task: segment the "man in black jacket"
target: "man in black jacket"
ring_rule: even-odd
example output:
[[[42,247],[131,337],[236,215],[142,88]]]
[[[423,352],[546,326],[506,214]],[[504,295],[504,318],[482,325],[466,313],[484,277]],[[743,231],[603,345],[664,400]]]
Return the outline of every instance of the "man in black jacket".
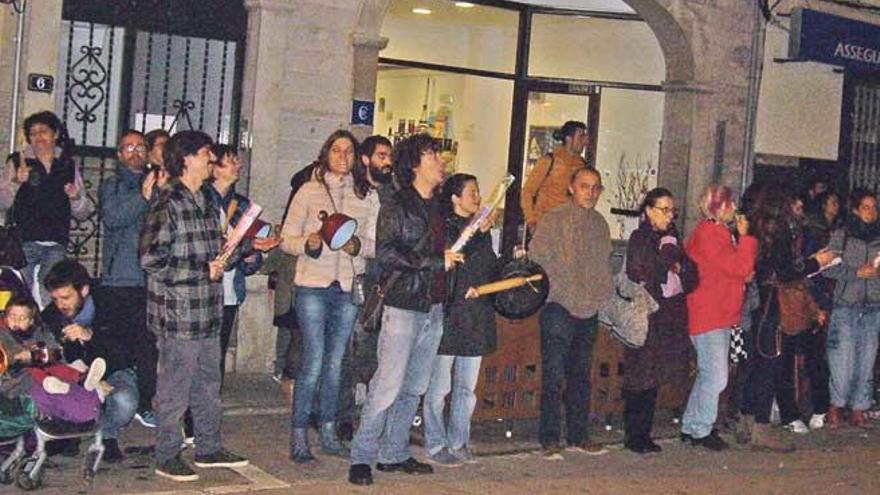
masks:
[[[62,346],[65,360],[71,362],[80,359],[89,366],[95,358],[101,357],[106,361],[107,367],[104,380],[112,389],[106,399],[101,420],[105,451],[103,460],[111,463],[121,461],[123,457],[118,445],[117,438],[120,429],[131,421],[137,409],[138,395],[136,376],[126,357],[125,344],[118,339],[119,329],[113,328],[106,316],[106,304],[92,297],[90,276],[84,267],[74,260],[64,260],[54,265],[45,278],[45,285],[53,302],[41,313],[44,322]]]
[[[445,250],[444,219],[435,190],[444,180],[445,164],[439,155],[438,144],[429,136],[424,134],[411,137],[398,144],[394,154],[394,172],[402,188],[382,204],[377,223],[376,258],[381,266],[385,298],[382,330],[379,336],[378,367],[370,383],[370,389],[363,408],[359,428],[352,443],[349,481],[354,484],[367,485],[372,483],[371,464],[378,458],[377,470],[388,472],[399,471],[411,474],[427,474],[433,472],[432,467],[413,458],[409,446],[409,431],[420,400],[427,388],[433,363],[443,330],[443,302],[445,295],[445,271],[462,260],[461,256]]]

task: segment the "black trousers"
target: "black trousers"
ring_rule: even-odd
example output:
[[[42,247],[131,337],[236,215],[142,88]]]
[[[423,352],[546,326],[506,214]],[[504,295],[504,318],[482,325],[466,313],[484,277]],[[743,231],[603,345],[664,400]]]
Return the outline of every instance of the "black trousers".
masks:
[[[827,411],[829,404],[829,370],[824,346],[825,334],[820,332],[805,331],[797,335],[791,336],[782,336],[782,361],[776,369],[779,374],[776,381],[776,399],[780,409],[781,423],[786,424],[801,418],[797,397],[797,382],[795,378],[797,370],[797,355],[804,355],[804,370],[810,382],[810,399],[813,414],[823,414]]]
[[[221,354],[220,361],[221,383],[221,388],[225,377],[226,357],[237,314],[239,307],[238,305],[224,305],[221,330],[220,335],[220,342]]]
[[[158,351],[155,334],[146,328],[146,289],[142,287],[122,287],[100,286],[96,295],[101,298],[101,309],[105,312],[116,334],[116,338],[127,345],[128,364],[136,370],[139,395],[138,411],[152,410],[152,401],[156,391]]]

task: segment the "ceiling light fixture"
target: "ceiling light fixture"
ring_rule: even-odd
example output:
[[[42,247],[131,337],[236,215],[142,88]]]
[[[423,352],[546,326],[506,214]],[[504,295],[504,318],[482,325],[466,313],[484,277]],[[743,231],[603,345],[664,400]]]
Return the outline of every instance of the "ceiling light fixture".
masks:
[[[464,2],[456,1],[455,4],[456,7],[465,8],[471,8],[475,6],[476,5],[470,2]]]
[[[412,12],[416,14],[426,15],[430,15],[432,12],[430,9],[421,7],[417,7],[412,9]]]

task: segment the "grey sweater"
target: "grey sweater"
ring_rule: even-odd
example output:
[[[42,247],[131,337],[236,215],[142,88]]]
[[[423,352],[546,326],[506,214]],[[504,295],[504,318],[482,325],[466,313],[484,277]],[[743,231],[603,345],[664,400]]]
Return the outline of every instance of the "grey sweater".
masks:
[[[539,222],[530,247],[530,258],[541,265],[548,274],[550,287],[548,302],[558,303],[578,319],[594,316],[612,294],[612,274],[610,260],[612,249],[609,226],[603,216],[595,210],[589,210],[576,206],[570,201],[545,214]]]

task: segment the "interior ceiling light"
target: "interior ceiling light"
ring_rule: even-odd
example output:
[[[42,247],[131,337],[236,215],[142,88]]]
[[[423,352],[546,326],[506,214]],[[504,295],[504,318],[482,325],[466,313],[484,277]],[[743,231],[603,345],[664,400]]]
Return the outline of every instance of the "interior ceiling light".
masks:
[[[460,2],[459,1],[455,2],[455,7],[466,8],[471,8],[475,6],[473,3],[467,2]]]
[[[416,14],[426,15],[430,15],[432,12],[430,9],[421,7],[417,7],[412,9],[412,12]]]

